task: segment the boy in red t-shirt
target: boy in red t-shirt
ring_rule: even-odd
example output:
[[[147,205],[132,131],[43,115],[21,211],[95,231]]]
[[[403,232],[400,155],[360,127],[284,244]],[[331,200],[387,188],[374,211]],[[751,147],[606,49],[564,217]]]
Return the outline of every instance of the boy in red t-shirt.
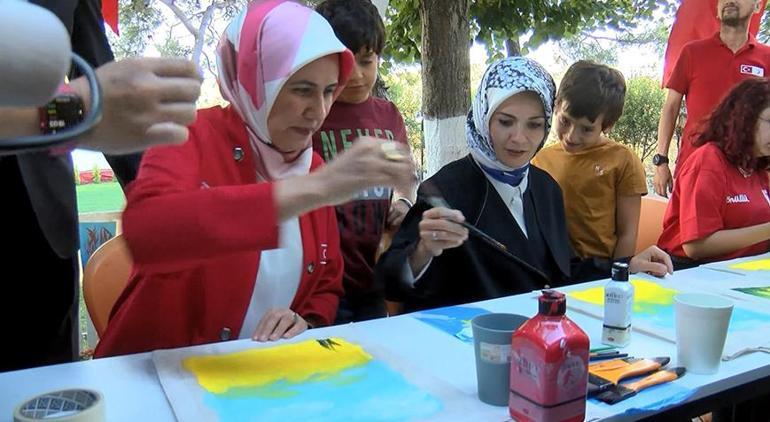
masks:
[[[384,46],[385,36],[384,25],[375,6],[368,0],[327,0],[317,6],[316,11],[328,20],[339,39],[356,55],[356,66],[345,88],[330,110],[322,127],[313,137],[313,149],[326,161],[334,159],[336,155],[348,148],[361,136],[369,136],[406,143],[407,135],[402,116],[393,102],[370,95],[377,78],[379,56]],[[336,207],[341,239],[341,249],[344,260],[344,281],[345,295],[340,302],[336,323],[343,323],[387,316],[382,290],[373,287],[373,269],[378,246],[385,230],[398,227],[413,201],[412,193],[394,194],[389,188],[383,187],[362,192],[348,203]]]

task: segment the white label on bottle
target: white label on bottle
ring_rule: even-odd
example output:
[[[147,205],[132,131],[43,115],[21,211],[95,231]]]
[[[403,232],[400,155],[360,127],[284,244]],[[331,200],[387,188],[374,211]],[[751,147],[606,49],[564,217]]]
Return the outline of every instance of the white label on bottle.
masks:
[[[480,359],[485,362],[495,364],[506,364],[510,362],[510,357],[511,345],[509,344],[502,345],[498,344],[494,344],[483,342],[479,342]]]
[[[605,288],[604,317],[602,342],[607,344],[624,345],[628,343],[630,334],[633,309],[634,290],[633,285],[628,282],[620,282],[610,281]]]

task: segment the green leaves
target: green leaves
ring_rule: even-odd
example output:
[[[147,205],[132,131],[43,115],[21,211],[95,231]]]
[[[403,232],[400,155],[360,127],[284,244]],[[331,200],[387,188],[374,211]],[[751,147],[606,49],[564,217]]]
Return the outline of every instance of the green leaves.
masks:
[[[613,139],[629,146],[635,150],[643,162],[654,154],[657,144],[657,130],[660,113],[665,97],[665,93],[660,87],[659,80],[644,76],[639,76],[627,80],[627,91],[623,115],[617,123],[610,134]]]
[[[653,12],[672,13],[678,3],[674,0],[471,0],[469,15],[472,39],[485,45],[493,59],[505,55],[505,39],[519,40],[523,54],[550,40],[572,37],[584,32],[604,28],[625,32],[635,27],[639,23],[653,18]],[[419,51],[421,28],[419,12],[419,0],[391,0],[388,12],[388,42],[384,55],[386,59],[409,63],[421,60]]]

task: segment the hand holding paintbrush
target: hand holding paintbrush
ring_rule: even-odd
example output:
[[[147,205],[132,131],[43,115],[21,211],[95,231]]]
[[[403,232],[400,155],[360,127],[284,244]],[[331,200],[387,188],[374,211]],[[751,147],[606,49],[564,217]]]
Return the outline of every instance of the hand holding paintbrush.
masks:
[[[424,212],[419,223],[419,241],[415,250],[410,256],[409,261],[413,274],[419,274],[430,261],[434,257],[441,255],[445,249],[455,248],[463,244],[468,239],[468,229],[461,224],[466,222],[462,212],[444,207],[433,207]]]

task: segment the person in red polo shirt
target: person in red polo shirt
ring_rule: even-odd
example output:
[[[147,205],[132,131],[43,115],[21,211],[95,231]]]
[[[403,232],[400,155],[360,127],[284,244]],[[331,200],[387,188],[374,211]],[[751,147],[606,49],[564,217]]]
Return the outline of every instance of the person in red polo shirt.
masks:
[[[664,229],[658,242],[659,246],[670,254],[676,263],[699,263],[730,259],[764,253],[770,250],[770,187],[768,181],[770,165],[770,81],[764,77],[741,81],[715,109],[703,132],[694,145],[699,147],[680,169],[663,222]]]
[[[657,153],[653,158],[653,163],[656,167],[654,178],[654,188],[657,195],[666,196],[673,186],[668,156],[669,147],[678,117],[682,98],[686,97],[687,119],[676,162],[675,176],[679,176],[683,165],[696,148],[694,144],[703,121],[726,94],[738,83],[748,78],[770,76],[770,47],[760,43],[749,33],[749,24],[752,15],[761,9],[760,0],[718,0],[717,15],[720,22],[720,31],[712,37],[688,43],[683,48],[680,56],[666,85],[668,92],[659,120]]]

